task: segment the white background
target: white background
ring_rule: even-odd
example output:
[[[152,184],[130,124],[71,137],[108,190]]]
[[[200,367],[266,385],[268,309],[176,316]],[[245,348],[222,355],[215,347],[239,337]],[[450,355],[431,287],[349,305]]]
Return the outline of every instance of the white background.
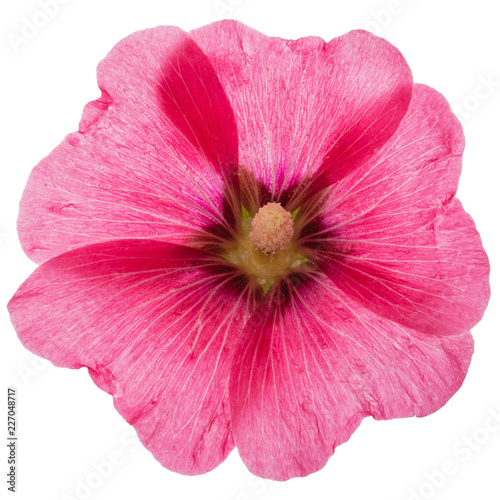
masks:
[[[500,361],[498,274],[499,253],[500,33],[498,26],[500,10],[496,0],[364,0],[360,1],[234,0],[159,1],[147,0],[68,0],[28,41],[16,47],[15,36],[22,36],[23,19],[43,21],[39,0],[5,1],[1,8],[1,105],[0,258],[1,348],[4,383],[18,388],[19,434],[18,500],[119,499],[128,498],[230,500],[298,499],[441,500],[500,500],[500,423],[492,427],[491,413],[500,414]],[[4,305],[35,266],[23,253],[17,240],[15,224],[19,199],[31,168],[77,126],[84,104],[100,96],[95,79],[95,67],[116,42],[133,31],[162,24],[173,24],[188,30],[221,18],[234,17],[267,34],[290,39],[313,34],[329,39],[355,28],[366,28],[388,39],[402,51],[413,71],[415,81],[429,84],[444,94],[460,114],[467,141],[458,196],[474,218],[492,263],[492,299],[483,321],[473,331],[477,347],[465,385],[442,410],[429,417],[377,422],[366,418],[347,444],[341,445],[324,469],[305,478],[279,483],[252,477],[235,451],[217,470],[200,477],[185,477],[165,470],[134,439],[134,432],[113,408],[111,397],[95,387],[85,370],[57,369],[23,349],[8,319]],[[0,452],[2,497],[7,488],[5,479],[7,448],[3,444]],[[436,472],[450,466],[452,475]],[[114,465],[102,468],[102,463],[113,459]]]

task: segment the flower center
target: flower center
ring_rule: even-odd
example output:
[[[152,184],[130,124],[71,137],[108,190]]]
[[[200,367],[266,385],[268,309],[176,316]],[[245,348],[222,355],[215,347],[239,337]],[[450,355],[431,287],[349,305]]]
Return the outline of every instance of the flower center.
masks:
[[[284,250],[292,239],[293,233],[293,222],[291,213],[284,209],[280,203],[269,203],[259,209],[251,223],[251,230],[249,236],[250,240],[265,254],[274,255],[277,251]]]
[[[254,278],[259,285],[266,291],[279,279],[292,270],[296,270],[308,261],[297,247],[293,238],[294,234],[294,222],[292,214],[283,208],[280,203],[273,202],[261,207],[253,219],[243,208],[242,227],[242,232],[233,246],[229,250],[225,257],[243,269]]]

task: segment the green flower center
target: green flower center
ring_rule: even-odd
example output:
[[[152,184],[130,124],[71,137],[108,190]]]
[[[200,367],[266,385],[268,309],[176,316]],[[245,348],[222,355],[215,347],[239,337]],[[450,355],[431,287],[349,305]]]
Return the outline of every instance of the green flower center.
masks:
[[[253,217],[243,208],[242,213],[242,230],[238,237],[225,256],[229,260],[243,269],[266,291],[278,280],[290,272],[295,271],[306,264],[308,260],[297,246],[294,237],[294,215],[283,208],[280,203],[273,202],[261,207]]]

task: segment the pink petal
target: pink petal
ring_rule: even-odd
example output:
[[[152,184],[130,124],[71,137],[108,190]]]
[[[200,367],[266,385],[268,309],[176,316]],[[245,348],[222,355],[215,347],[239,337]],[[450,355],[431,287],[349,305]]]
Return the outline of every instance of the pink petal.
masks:
[[[97,385],[114,396],[114,404],[125,419],[134,426],[142,442],[165,467],[186,474],[199,474],[212,469],[222,462],[234,446],[231,436],[227,387],[233,350],[248,304],[234,269],[221,264],[199,251],[176,245],[152,241],[123,240],[83,247],[57,257],[41,265],[20,288],[9,304],[12,321],[22,342],[28,349],[60,366],[75,368],[86,366]]]
[[[234,438],[240,454],[250,471],[260,476],[280,480],[306,475],[323,467],[338,445],[346,441],[365,416],[371,415],[377,419],[426,415],[439,409],[460,387],[467,371],[473,349],[472,337],[468,333],[447,337],[428,336],[388,320],[384,320],[340,290],[324,274],[318,273],[304,282],[298,275],[274,293],[253,317],[245,329],[242,343],[236,355],[230,387],[230,399]]]
[[[325,239],[324,269],[337,284],[376,312],[402,324],[426,333],[446,335],[468,331],[481,319],[489,298],[489,264],[473,221],[454,197],[459,177],[464,140],[461,126],[442,96],[428,87],[416,85],[410,108],[396,133],[370,163],[341,182],[332,192],[324,223],[330,238]]]
[[[102,92],[102,97],[88,104],[84,110],[79,132],[71,134],[46,158],[32,172],[21,203],[19,230],[21,241],[26,252],[33,260],[40,262],[72,248],[105,240],[125,238],[151,238],[182,242],[194,233],[212,226],[219,226],[227,232],[229,218],[227,184],[233,184],[238,165],[237,132],[233,112],[213,68],[198,46],[182,30],[172,27],[159,27],[133,34],[117,44],[98,67],[98,82]]]
[[[318,37],[308,37],[294,41],[266,36],[235,21],[223,21],[195,30],[190,33],[212,63],[229,98],[237,120],[240,140],[240,161],[261,181],[272,197],[279,198],[302,179],[321,172],[320,178],[316,179],[315,189],[320,189],[346,175],[385,143],[396,129],[407,109],[412,91],[411,72],[399,51],[384,40],[363,31],[354,31],[326,43]]]

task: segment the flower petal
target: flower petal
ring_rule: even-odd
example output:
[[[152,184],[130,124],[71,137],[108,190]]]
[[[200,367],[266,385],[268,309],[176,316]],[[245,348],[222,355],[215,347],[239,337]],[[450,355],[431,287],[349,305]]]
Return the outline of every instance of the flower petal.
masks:
[[[316,37],[288,40],[266,36],[235,21],[222,21],[189,32],[212,63],[235,111],[240,139],[240,160],[261,182],[273,198],[278,199],[304,178],[316,178],[315,190],[341,179],[382,146],[396,129],[407,109],[412,91],[411,72],[399,51],[384,40],[364,31],[353,31],[327,43]]]
[[[233,269],[196,250],[166,243],[142,240],[122,240],[79,248],[43,263],[20,288],[9,304],[12,321],[22,342],[28,349],[60,366],[75,368],[86,366],[97,385],[114,396],[114,404],[125,419],[134,426],[142,442],[165,467],[186,474],[199,474],[212,469],[224,460],[235,444],[231,437],[227,386],[234,347],[248,306],[243,287]]]
[[[230,386],[230,400],[234,437],[239,453],[251,472],[260,476],[280,480],[306,475],[323,467],[338,445],[346,441],[365,416],[371,415],[377,419],[427,415],[441,407],[460,387],[467,371],[473,349],[472,338],[469,333],[447,337],[428,336],[380,317],[337,288],[325,275],[317,273],[304,282],[299,276],[295,276],[267,299],[262,309],[249,320],[236,356]]]
[[[24,250],[33,260],[40,262],[72,248],[105,240],[127,238],[166,238],[184,243],[186,235],[205,230],[207,226],[219,225],[227,232],[231,211],[227,205],[233,193],[227,193],[228,185],[235,189],[238,160],[237,132],[235,119],[228,100],[208,59],[186,33],[175,27],[159,27],[136,33],[119,42],[98,66],[98,83],[102,91],[102,97],[86,105],[80,125],[80,132],[71,134],[46,158],[32,172],[21,203],[19,233]]]
[[[410,108],[396,133],[366,168],[357,171],[339,183],[330,195],[328,210],[323,215],[323,223],[329,236],[322,242],[323,268],[335,283],[380,314],[425,333],[445,335],[469,331],[482,317],[489,298],[489,264],[473,221],[454,197],[457,187],[464,143],[462,128],[443,97],[435,91],[422,85],[416,85]]]

